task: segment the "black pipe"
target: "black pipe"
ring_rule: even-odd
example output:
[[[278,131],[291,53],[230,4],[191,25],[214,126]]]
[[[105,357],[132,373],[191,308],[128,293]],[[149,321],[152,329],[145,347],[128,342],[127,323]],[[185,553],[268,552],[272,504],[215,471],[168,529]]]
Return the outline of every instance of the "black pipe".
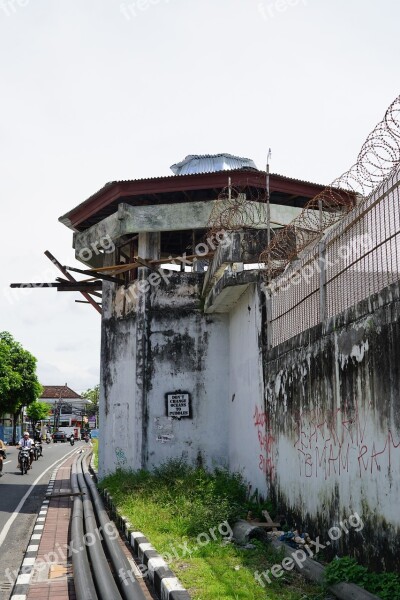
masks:
[[[109,555],[115,571],[118,576],[123,596],[125,600],[145,600],[146,598],[139,584],[132,573],[132,567],[128,559],[122,550],[118,542],[118,532],[115,525],[109,518],[97,488],[88,471],[88,466],[84,459],[82,462],[82,468],[85,480],[92,497],[92,500],[101,529],[101,533],[104,539],[107,549]],[[107,534],[111,523],[117,535],[112,537]]]
[[[75,589],[77,600],[98,600],[98,598],[94,584],[86,551],[73,552],[84,547],[83,536],[83,504],[80,496],[75,496],[74,499],[71,526],[71,543],[72,559]],[[77,478],[77,467],[78,457],[72,465],[71,480],[72,493],[79,493],[79,488]]]
[[[78,460],[78,471],[77,478],[80,491],[85,494],[83,501],[83,508],[86,537],[90,536],[90,541],[86,540],[85,545],[87,546],[94,575],[95,583],[100,600],[122,600],[122,598],[109,567],[101,542],[101,534],[98,528],[92,503],[90,499],[89,491],[86,485],[84,476],[81,470],[83,455],[81,454]]]

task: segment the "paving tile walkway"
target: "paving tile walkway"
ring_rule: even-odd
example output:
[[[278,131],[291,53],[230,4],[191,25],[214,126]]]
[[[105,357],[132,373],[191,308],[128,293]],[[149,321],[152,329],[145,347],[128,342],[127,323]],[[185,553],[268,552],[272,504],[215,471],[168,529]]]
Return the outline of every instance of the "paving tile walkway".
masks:
[[[73,504],[71,497],[67,496],[62,498],[51,498],[48,504],[47,514],[43,514],[44,526],[39,543],[38,553],[36,558],[27,596],[27,600],[76,600],[74,584],[72,574],[72,561],[68,553],[69,530]],[[74,455],[58,469],[52,493],[64,493],[70,491],[70,485],[71,465],[75,459]]]
[[[72,568],[72,560],[69,550],[69,540],[70,524],[73,507],[73,501],[69,495],[44,501],[36,523],[27,554],[23,564],[32,569],[29,584],[29,588],[23,600],[76,600]],[[75,453],[59,468],[54,478],[54,484],[50,481],[49,488],[49,494],[68,493],[71,489],[70,477],[72,464],[76,457]],[[141,574],[136,566],[126,542],[120,536],[119,544],[128,559],[135,574]],[[144,594],[146,600],[153,600],[157,597],[148,590],[145,580],[139,578],[138,583]],[[29,557],[38,552],[35,558]],[[19,599],[23,597],[14,596]]]

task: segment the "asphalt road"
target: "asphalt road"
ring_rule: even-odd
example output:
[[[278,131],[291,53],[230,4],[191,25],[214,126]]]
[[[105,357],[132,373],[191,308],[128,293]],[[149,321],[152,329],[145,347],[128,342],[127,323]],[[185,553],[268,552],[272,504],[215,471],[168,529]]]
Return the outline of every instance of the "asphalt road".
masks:
[[[9,600],[13,586],[12,582],[15,577],[12,571],[18,571],[32,532],[35,520],[45,496],[48,483],[54,468],[62,463],[62,458],[81,447],[82,442],[77,442],[72,449],[69,443],[43,444],[43,456],[33,463],[33,467],[26,475],[22,475],[17,468],[17,458],[18,450],[12,446],[7,448],[7,458],[3,466],[3,475],[0,479],[0,600]],[[26,494],[26,499],[22,501]]]

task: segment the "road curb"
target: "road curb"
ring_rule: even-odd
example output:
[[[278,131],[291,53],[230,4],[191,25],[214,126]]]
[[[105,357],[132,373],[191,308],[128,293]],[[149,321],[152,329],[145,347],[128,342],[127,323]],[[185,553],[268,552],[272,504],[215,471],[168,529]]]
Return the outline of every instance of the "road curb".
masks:
[[[146,568],[150,580],[158,597],[162,600],[190,600],[190,596],[179,580],[171,570],[166,562],[142,532],[136,531],[127,518],[119,514],[113,501],[111,494],[106,489],[101,491],[104,500],[110,515],[128,542],[135,554]]]
[[[26,600],[30,585],[30,582],[38,552],[43,530],[46,520],[50,500],[46,499],[43,501],[36,519],[34,527],[20,567],[19,572],[9,600]],[[54,469],[50,478],[47,489],[46,494],[51,494],[58,471],[63,464],[64,461]]]

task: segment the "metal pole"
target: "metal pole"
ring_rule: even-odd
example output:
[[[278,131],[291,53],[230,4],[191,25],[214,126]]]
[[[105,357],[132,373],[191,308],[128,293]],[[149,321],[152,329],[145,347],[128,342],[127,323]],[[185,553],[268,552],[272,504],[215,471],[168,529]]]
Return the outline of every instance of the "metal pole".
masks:
[[[325,241],[322,239],[323,231],[322,204],[322,200],[319,200],[319,216],[320,232],[321,238],[318,246],[319,256],[319,269],[320,273],[319,282],[319,289],[320,311],[320,321],[324,322],[326,318],[326,266],[325,253],[326,255]]]
[[[271,238],[271,229],[270,206],[270,178],[269,165],[269,161],[271,157],[271,150],[270,148],[267,156],[266,175],[266,193],[267,215],[267,243],[269,247]]]
[[[271,350],[272,346],[272,298],[270,289],[268,285],[265,288],[266,313],[267,328],[266,337],[267,346],[267,350]]]

